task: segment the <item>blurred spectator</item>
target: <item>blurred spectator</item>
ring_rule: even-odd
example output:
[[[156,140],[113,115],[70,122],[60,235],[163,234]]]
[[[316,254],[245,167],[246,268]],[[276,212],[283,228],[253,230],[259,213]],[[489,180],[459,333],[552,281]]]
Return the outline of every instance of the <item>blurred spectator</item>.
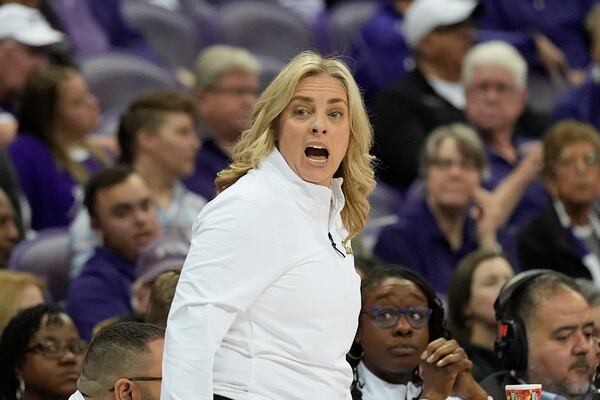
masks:
[[[360,362],[353,363],[354,377],[352,388],[352,399],[358,400],[405,399],[486,399],[487,395],[476,382],[470,372],[471,363],[463,350],[454,340],[450,340],[444,319],[444,311],[441,300],[437,297],[433,288],[417,273],[398,266],[377,266],[368,273],[361,285],[362,308],[353,351],[361,351],[359,356],[349,353],[349,359]]]
[[[164,272],[177,270],[181,270],[189,249],[189,242],[183,240],[177,237],[170,237],[166,236],[158,239],[152,242],[142,250],[138,258],[136,266],[136,279],[133,285],[133,308],[140,314],[144,315],[148,312],[149,300],[153,284],[156,278]]]
[[[180,275],[180,271],[177,270],[164,272],[157,276],[152,285],[148,305],[148,310],[146,320],[148,323],[152,323],[162,327],[166,327],[169,312],[173,300]]]
[[[8,197],[15,214],[15,223],[22,237],[30,224],[30,211],[24,194],[21,189],[17,173],[10,157],[6,149],[0,149],[0,187]]]
[[[82,272],[71,284],[67,301],[67,310],[74,320],[82,336],[85,340],[90,339],[94,325],[108,318],[132,313],[131,297],[131,287],[135,278],[135,264],[142,248],[159,235],[159,225],[157,220],[155,207],[148,187],[139,174],[125,166],[117,166],[101,171],[92,178],[86,187],[85,204],[91,218],[92,225],[102,238],[102,245],[97,247],[93,256],[85,264]]]
[[[157,215],[163,233],[178,236],[189,240],[191,236],[192,226],[199,212],[206,203],[205,199],[190,191],[180,181],[194,172],[197,153],[199,148],[199,141],[195,131],[196,117],[195,105],[192,99],[180,93],[167,91],[158,91],[145,94],[135,99],[128,107],[121,118],[118,131],[118,138],[121,150],[121,162],[132,166],[145,181],[157,206]],[[82,210],[71,225],[70,232],[73,249],[73,275],[77,275],[81,267],[93,252],[93,248],[98,242],[90,226],[89,214]]]
[[[10,255],[13,249],[20,239],[20,233],[17,226],[15,212],[9,199],[5,192],[0,188],[0,268],[3,268],[7,266]]]
[[[460,79],[463,58],[473,43],[475,35],[475,31],[471,16],[477,7],[477,0],[417,0],[409,6],[404,16],[404,32],[407,44],[412,48],[416,62],[416,68],[402,80],[382,90],[376,101],[373,116],[375,139],[375,152],[381,162],[378,174],[380,179],[397,188],[407,188],[417,176],[418,158],[427,135],[436,127],[446,124],[465,120],[463,110],[465,103],[464,94]]]
[[[73,69],[65,67],[50,67],[33,76],[28,83],[23,96],[19,117],[20,131],[19,137],[9,146],[9,153],[18,173],[21,185],[31,208],[31,227],[36,230],[50,227],[67,226],[81,204],[81,185],[86,183],[90,174],[113,162],[107,150],[96,146],[90,142],[90,134],[99,122],[99,108],[97,102],[79,73]]]
[[[250,127],[252,113],[259,94],[259,79],[260,65],[258,60],[245,49],[223,45],[216,45],[206,48],[198,57],[195,70],[196,82],[195,90],[200,120],[200,136],[203,142],[196,159],[196,167],[194,175],[185,180],[186,187],[210,201],[215,195],[214,181],[217,173],[229,165],[233,147],[244,130]]]
[[[502,287],[514,274],[512,267],[505,255],[499,252],[486,250],[478,250],[467,255],[459,264],[452,277],[448,292],[448,318],[453,337],[457,339],[464,348],[473,364],[472,374],[478,382],[490,375],[501,370],[500,363],[494,351],[494,343],[496,338],[497,328],[494,309],[494,303]]]
[[[469,121],[477,131],[484,142],[487,159],[490,164],[490,176],[484,180],[484,187],[489,190],[499,189],[496,194],[502,196],[502,202],[509,211],[505,219],[511,226],[520,227],[538,214],[548,201],[548,197],[542,181],[537,175],[541,171],[542,149],[541,143],[522,138],[516,130],[517,119],[524,112],[527,95],[527,64],[515,49],[507,43],[494,41],[475,45],[467,54],[463,62],[462,79],[466,94],[466,113]]]
[[[593,63],[590,74],[581,87],[573,89],[567,93],[560,99],[554,112],[554,120],[569,119],[577,119],[595,126],[596,129],[600,130],[600,4],[596,4],[587,15],[585,26],[591,39],[591,44],[590,53]]]
[[[76,382],[82,369],[82,360],[88,344],[80,338],[72,321],[59,306],[48,304],[41,304],[23,311],[13,318],[4,331],[0,340],[0,398],[7,400],[32,399],[46,399],[65,400],[76,390]]]
[[[73,400],[83,400],[87,398],[102,399],[117,399],[158,400],[160,395],[162,358],[164,343],[164,329],[151,324],[131,322],[125,322],[113,325],[102,330],[96,335],[89,346],[83,362],[83,371],[77,382],[77,391],[68,399]]]
[[[353,72],[358,84],[364,92],[365,101],[369,107],[380,89],[401,78],[415,66],[402,32],[403,26],[403,15],[413,0],[379,0],[379,7],[362,28],[360,32],[352,41],[351,51],[350,55],[354,62]]]
[[[587,124],[571,120],[557,123],[544,138],[544,165],[543,172],[545,183],[553,198],[541,214],[520,232],[518,238],[518,250],[521,268],[528,269],[543,267],[556,270],[573,277],[582,277],[590,279],[600,286],[600,220],[593,208],[594,202],[600,194],[600,133]]]
[[[454,124],[438,128],[429,136],[426,142],[421,163],[424,181],[423,193],[417,198],[409,200],[399,216],[398,222],[383,228],[380,233],[374,251],[374,255],[389,263],[404,265],[422,274],[439,294],[445,294],[456,265],[464,256],[478,247],[493,250],[499,246],[496,240],[497,215],[500,211],[495,205],[490,194],[480,187],[481,181],[487,170],[487,165],[482,142],[472,129],[462,124]],[[476,211],[475,219],[472,215]]]
[[[44,302],[44,285],[40,279],[31,274],[7,270],[0,270],[0,334],[13,316],[21,310],[31,307]]]
[[[486,40],[493,39],[507,41],[515,46],[525,57],[533,70],[543,68],[550,78],[555,83],[565,78],[574,83],[580,83],[589,64],[588,46],[589,42],[583,24],[586,15],[592,6],[598,0],[581,0],[566,3],[559,0],[544,0],[532,1],[510,0],[482,0],[483,12],[478,21],[481,39]]]
[[[63,37],[61,33],[51,28],[45,19],[37,10],[17,4],[0,5],[0,145],[6,145],[13,140],[17,132],[17,122],[14,115],[18,101],[30,76],[36,71],[44,67],[48,61],[46,50],[47,46],[61,41]]]

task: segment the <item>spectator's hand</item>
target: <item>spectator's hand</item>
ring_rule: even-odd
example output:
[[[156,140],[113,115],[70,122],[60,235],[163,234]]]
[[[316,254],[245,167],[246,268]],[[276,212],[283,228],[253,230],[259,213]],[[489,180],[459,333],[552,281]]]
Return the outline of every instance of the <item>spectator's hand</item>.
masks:
[[[500,223],[501,216],[498,211],[499,209],[496,204],[494,197],[491,193],[480,187],[476,189],[473,198],[474,206],[471,211],[471,215],[476,221],[476,226],[479,245],[482,248],[493,250],[497,248],[496,232]]]
[[[523,157],[518,166],[517,169],[523,176],[526,181],[529,182],[536,178],[542,169],[543,163],[543,146],[541,142],[537,141],[532,141],[521,147],[521,150]]]
[[[467,400],[486,400],[488,396],[484,389],[478,384],[472,375],[469,368],[464,370],[458,374],[453,388],[451,394],[462,399]],[[472,367],[472,362],[470,361],[471,365]]]
[[[566,76],[569,70],[569,66],[566,58],[563,52],[549,39],[544,35],[540,33],[536,33],[534,36],[534,40],[538,56],[554,83],[556,83],[561,80],[561,78]]]
[[[470,371],[472,364],[463,349],[459,346],[455,340],[448,340],[444,338],[438,338],[429,344],[421,356],[420,369],[420,375],[423,381],[423,391],[421,397],[430,400],[446,399],[455,389],[455,382],[459,374],[463,371]]]

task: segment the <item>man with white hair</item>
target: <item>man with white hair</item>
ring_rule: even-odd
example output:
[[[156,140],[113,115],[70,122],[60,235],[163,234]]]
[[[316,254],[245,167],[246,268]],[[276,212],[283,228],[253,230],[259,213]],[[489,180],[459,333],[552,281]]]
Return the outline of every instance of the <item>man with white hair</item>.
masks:
[[[244,130],[250,127],[252,113],[259,94],[259,75],[261,66],[257,58],[242,48],[224,45],[214,45],[203,50],[197,58],[195,71],[196,81],[195,91],[200,122],[200,134],[202,141],[202,147],[197,155],[195,173],[184,181],[188,188],[209,201],[215,194],[214,180],[218,172],[229,165],[233,147]]]
[[[538,214],[548,201],[548,196],[542,181],[538,176],[541,167],[542,155],[541,143],[523,138],[516,129],[517,120],[524,111],[527,98],[527,63],[514,47],[504,42],[492,41],[474,46],[465,57],[462,72],[462,81],[465,91],[467,117],[485,144],[486,154],[490,167],[490,175],[483,185],[488,190],[495,190],[507,212],[503,217],[510,225],[517,228],[526,223]]]

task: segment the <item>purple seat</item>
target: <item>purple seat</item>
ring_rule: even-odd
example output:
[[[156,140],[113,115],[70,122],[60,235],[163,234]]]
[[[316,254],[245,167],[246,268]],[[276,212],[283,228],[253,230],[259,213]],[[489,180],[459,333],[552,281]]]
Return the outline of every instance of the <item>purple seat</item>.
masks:
[[[91,90],[98,99],[104,115],[99,132],[106,133],[113,133],[113,127],[122,110],[137,96],[147,91],[178,88],[177,82],[170,72],[156,65],[137,57],[122,53],[111,53],[87,59],[81,65],[81,71]]]
[[[259,56],[275,59],[285,63],[301,51],[310,49],[314,47],[314,41],[311,28],[300,18],[280,5],[263,1],[249,0],[228,3],[221,8],[217,14],[216,20],[217,28],[216,41],[246,48]]]
[[[65,228],[49,228],[38,232],[34,238],[25,240],[18,244],[12,253],[9,262],[9,269],[21,272],[26,272],[31,273],[42,279],[46,283],[47,289],[53,301],[58,302],[64,301],[67,295],[70,283],[70,250],[68,230]]]
[[[154,51],[172,67],[181,67],[192,69],[196,55],[201,47],[200,32],[193,18],[177,11],[168,10],[162,7],[141,1],[128,1],[123,3],[123,14],[127,22],[143,34]]]

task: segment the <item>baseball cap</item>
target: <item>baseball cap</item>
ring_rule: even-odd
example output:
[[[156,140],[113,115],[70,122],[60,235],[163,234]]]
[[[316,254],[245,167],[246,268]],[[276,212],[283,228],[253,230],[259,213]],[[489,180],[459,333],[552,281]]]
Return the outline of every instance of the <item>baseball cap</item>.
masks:
[[[51,45],[59,42],[63,39],[64,35],[51,27],[43,16],[38,10],[18,4],[7,4],[0,7],[0,39],[12,39],[25,45],[37,47]]]
[[[467,20],[474,12],[478,5],[478,0],[415,0],[409,7],[404,15],[403,29],[405,38],[410,47],[415,48],[423,37],[435,30],[438,27],[456,24]]]
[[[173,236],[163,236],[156,239],[143,248],[138,258],[136,265],[136,280],[145,283],[153,281],[160,273],[172,270],[181,269],[186,258],[189,248],[189,243],[181,238]]]

